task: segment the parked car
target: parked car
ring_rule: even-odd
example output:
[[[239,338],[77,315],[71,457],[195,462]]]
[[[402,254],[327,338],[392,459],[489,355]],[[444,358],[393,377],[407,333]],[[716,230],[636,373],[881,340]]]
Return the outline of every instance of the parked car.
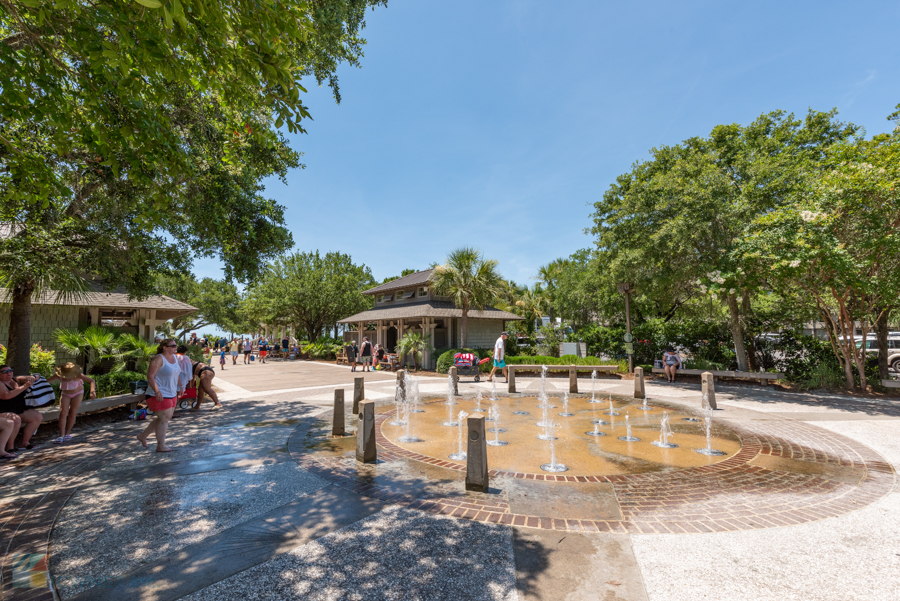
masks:
[[[900,372],[900,333],[892,332],[888,336],[888,365],[896,372]],[[878,344],[877,340],[874,336],[870,335],[866,337],[866,350],[868,354],[878,354]],[[855,338],[858,349],[862,344],[862,336],[856,336]]]

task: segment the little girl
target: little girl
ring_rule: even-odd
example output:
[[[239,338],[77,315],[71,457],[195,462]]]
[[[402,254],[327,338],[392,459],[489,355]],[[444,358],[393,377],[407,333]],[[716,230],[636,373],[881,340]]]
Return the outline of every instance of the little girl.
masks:
[[[96,385],[93,379],[81,373],[81,367],[70,362],[62,366],[56,366],[55,374],[46,381],[60,380],[60,405],[58,421],[60,436],[53,441],[57,444],[72,440],[71,431],[75,423],[77,411],[83,399],[85,382],[90,383],[90,399],[96,398]]]
[[[220,370],[224,370],[225,368],[226,358],[226,354],[225,350],[222,350],[220,356]]]

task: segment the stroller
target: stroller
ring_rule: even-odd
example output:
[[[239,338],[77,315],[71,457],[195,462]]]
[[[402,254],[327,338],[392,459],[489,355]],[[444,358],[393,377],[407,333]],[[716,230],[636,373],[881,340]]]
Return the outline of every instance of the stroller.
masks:
[[[474,376],[474,382],[480,382],[480,371],[479,366],[490,359],[484,359],[477,363],[474,353],[456,353],[454,356],[454,365],[457,369],[457,375]]]
[[[196,379],[192,379],[184,391],[184,393],[178,401],[178,405],[183,411],[192,407],[197,398],[197,394]]]

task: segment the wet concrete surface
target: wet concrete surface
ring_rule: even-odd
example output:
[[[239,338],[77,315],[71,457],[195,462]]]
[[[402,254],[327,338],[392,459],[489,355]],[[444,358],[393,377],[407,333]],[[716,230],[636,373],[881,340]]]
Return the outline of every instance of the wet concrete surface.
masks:
[[[513,531],[517,584],[521,601],[648,601],[640,569],[632,549],[630,536],[622,534],[586,534],[575,532],[564,533],[515,527]]]
[[[601,520],[621,520],[622,516],[612,484],[606,483],[552,483],[510,478],[502,479],[502,485],[496,483],[505,489],[511,512],[515,514],[549,516],[564,516],[568,519]]]

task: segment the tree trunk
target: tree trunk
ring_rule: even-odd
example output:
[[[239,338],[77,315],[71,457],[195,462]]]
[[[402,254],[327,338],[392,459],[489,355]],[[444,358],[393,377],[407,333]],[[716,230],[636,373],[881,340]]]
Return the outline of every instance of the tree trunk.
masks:
[[[745,343],[747,346],[747,351],[749,370],[755,372],[760,371],[759,364],[755,342],[754,332],[744,332],[747,334]],[[741,308],[742,314],[745,318],[752,317],[753,313],[752,307],[747,289],[742,289],[742,295]]]
[[[32,295],[34,291],[34,282],[28,282],[12,288],[12,302],[10,314],[9,334],[7,346],[7,363],[14,369],[14,375],[24,375],[30,373],[31,324],[32,302]]]
[[[744,343],[743,329],[740,322],[740,312],[736,295],[732,294],[727,294],[727,300],[730,316],[730,328],[735,346],[736,358],[737,359],[738,371],[747,371],[748,367],[747,356]]]
[[[888,343],[889,324],[888,324],[890,312],[889,308],[883,308],[878,314],[874,326],[875,333],[878,345],[878,364],[879,378],[885,380],[889,378],[888,369],[888,356],[889,352]]]
[[[468,307],[464,307],[462,311],[461,324],[460,340],[460,344],[461,348],[467,348]]]

